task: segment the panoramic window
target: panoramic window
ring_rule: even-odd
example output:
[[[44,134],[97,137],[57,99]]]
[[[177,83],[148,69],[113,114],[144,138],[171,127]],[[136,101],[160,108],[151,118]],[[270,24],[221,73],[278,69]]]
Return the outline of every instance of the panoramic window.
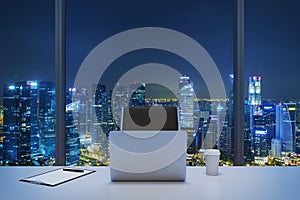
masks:
[[[183,2],[179,1],[125,1],[105,2],[77,0],[67,2],[66,8],[67,18],[66,25],[67,35],[67,118],[66,137],[67,164],[74,165],[109,165],[109,149],[108,140],[110,130],[120,130],[121,124],[121,113],[122,107],[131,106],[175,106],[179,108],[179,120],[180,128],[188,133],[187,164],[192,166],[204,164],[202,149],[213,148],[220,148],[222,164],[232,166],[233,152],[232,144],[233,118],[232,96],[233,92],[233,66],[234,2],[230,0],[221,2],[208,0]]]
[[[275,1],[271,3],[266,0],[255,0],[251,1],[246,1],[245,8],[245,95],[245,159],[246,165],[277,165],[281,166],[300,165],[299,152],[300,154],[300,143],[299,93],[298,84],[300,80],[299,77],[299,52],[298,47],[300,43],[299,35],[300,33],[300,27],[298,23],[300,15],[297,9],[299,6],[299,2],[295,0],[284,2]]]
[[[173,106],[178,108],[179,127],[188,133],[187,165],[192,166],[204,165],[203,149],[219,149],[221,153],[220,165],[232,165],[236,151],[234,151],[234,88],[233,64],[234,58],[234,24],[235,2],[231,0],[218,1],[214,0],[189,1],[185,2],[177,1],[121,1],[107,2],[87,0],[66,1],[66,119],[65,135],[66,165],[84,165],[105,166],[110,164],[109,149],[109,132],[121,130],[122,116],[122,108],[129,106],[134,107]],[[55,163],[56,140],[55,113],[55,59],[54,54],[55,0],[39,0],[4,2],[0,9],[1,40],[0,53],[0,165],[51,165]],[[253,0],[245,2],[245,28],[244,121],[244,158],[246,166],[290,166],[299,165],[300,139],[300,108],[297,84],[299,82],[298,71],[299,22],[300,16],[297,10],[299,3],[295,0],[285,3]]]
[[[51,0],[40,1],[34,0],[26,1],[9,1],[1,2],[0,12],[1,17],[0,22],[1,29],[0,34],[0,64],[1,68],[0,79],[0,162],[3,165],[53,165],[55,161],[55,98],[54,65],[54,2]]]

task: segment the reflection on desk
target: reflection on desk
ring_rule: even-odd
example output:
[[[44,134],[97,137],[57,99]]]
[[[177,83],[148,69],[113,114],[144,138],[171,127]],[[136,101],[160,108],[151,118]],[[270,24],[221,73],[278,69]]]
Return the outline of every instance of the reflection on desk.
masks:
[[[55,169],[57,167],[0,167],[0,189],[1,199],[9,199],[18,200],[16,199],[41,200],[65,199],[72,200],[78,199],[95,200],[108,200],[106,199],[119,200],[139,199],[146,200],[157,200],[168,199],[172,200],[197,199],[201,200],[208,199],[210,200],[219,199],[225,200],[234,199],[252,200],[281,199],[295,200],[299,198],[298,193],[300,177],[300,167],[221,167],[219,176],[206,176],[204,167],[187,167],[187,177],[186,182],[111,182],[109,175],[109,167],[85,167],[97,171],[94,173],[52,188],[39,185],[28,184],[18,181],[22,178]]]

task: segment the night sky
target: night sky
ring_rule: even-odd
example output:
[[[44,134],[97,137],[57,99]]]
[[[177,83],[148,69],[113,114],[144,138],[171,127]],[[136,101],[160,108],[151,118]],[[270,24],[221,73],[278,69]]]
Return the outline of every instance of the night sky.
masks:
[[[227,89],[229,85],[228,75],[233,72],[233,45],[234,25],[233,16],[234,6],[232,0],[227,0],[153,1],[123,1],[67,0],[67,87],[72,85],[78,69],[85,58],[92,49],[110,36],[129,29],[141,27],[162,27],[176,30],[190,36],[203,46],[213,59],[220,71]],[[262,98],[292,99],[300,99],[300,91],[299,87],[300,81],[300,28],[299,24],[300,18],[299,8],[300,4],[298,0],[281,1],[277,0],[246,0],[245,43],[245,90],[250,75],[262,75]],[[0,96],[2,96],[2,85],[22,80],[54,81],[54,0],[14,0],[8,1],[0,0],[0,65],[1,69],[0,78],[1,91]],[[162,63],[170,66],[184,74],[189,75],[195,84],[195,88],[199,96],[207,97],[207,90],[201,78],[194,73],[192,66],[184,60],[173,54],[157,50],[139,50],[122,56],[111,64],[101,81],[109,87],[125,72],[134,66],[150,62]]]

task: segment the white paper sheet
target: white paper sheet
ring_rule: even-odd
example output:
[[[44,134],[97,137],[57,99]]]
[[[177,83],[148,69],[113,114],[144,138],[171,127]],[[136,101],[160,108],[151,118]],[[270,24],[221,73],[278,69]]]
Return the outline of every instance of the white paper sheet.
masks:
[[[66,171],[62,170],[65,168],[62,168],[40,174],[28,177],[20,180],[21,181],[30,183],[35,184],[51,186],[55,186],[68,181],[87,175],[96,171],[91,170],[83,169],[82,168],[82,172],[70,171]],[[74,168],[75,170],[79,168]]]

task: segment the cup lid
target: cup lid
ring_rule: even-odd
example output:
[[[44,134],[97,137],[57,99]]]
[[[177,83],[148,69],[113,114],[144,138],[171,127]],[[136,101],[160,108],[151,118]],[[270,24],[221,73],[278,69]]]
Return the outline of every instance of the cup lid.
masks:
[[[220,151],[217,149],[207,149],[205,150],[204,151],[204,156],[213,155],[220,155]]]

